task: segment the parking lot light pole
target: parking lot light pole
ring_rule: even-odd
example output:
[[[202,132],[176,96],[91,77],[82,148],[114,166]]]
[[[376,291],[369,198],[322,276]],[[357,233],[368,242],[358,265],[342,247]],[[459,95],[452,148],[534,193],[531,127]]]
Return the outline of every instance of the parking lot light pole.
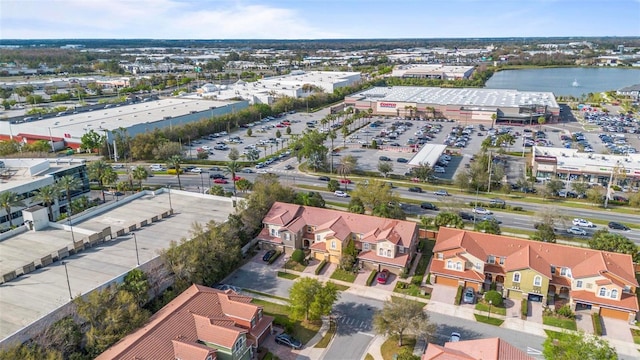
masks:
[[[168,188],[169,204],[171,212],[173,210],[172,206],[171,197],[171,183],[170,185],[169,183]]]
[[[73,231],[73,229],[70,216],[67,217],[69,225],[72,238],[72,240],[75,244],[75,239]]]
[[[67,262],[66,261],[62,261],[62,263],[65,269],[66,279],[68,287],[68,289],[70,300],[73,300],[72,294],[70,286],[70,282],[68,272],[67,266]]]
[[[137,238],[135,233],[130,233],[133,235],[135,247],[137,263],[138,267],[140,265],[139,254],[137,242]]]
[[[492,300],[489,300],[489,308],[487,320],[488,318],[489,320],[491,312]]]

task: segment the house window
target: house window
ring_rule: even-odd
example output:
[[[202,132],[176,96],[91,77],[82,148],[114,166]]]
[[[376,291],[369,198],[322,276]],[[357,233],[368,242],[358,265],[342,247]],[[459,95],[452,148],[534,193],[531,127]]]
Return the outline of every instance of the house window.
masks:
[[[551,273],[554,274],[556,273],[556,268],[553,266],[551,266]]]
[[[321,235],[316,235],[316,241],[320,241],[321,239]]]
[[[533,285],[536,286],[541,286],[542,284],[542,280],[541,276],[538,275],[534,277]]]
[[[311,233],[312,231],[313,233],[313,229],[312,226],[307,226],[307,232]]]
[[[583,284],[583,281],[582,280],[578,280],[576,283],[576,288],[582,288]]]
[[[234,346],[234,352],[240,351],[242,349],[243,345],[243,339],[241,336],[236,342]]]
[[[378,251],[380,256],[383,256],[384,253],[384,249],[380,248],[379,247],[379,251]]]
[[[501,264],[499,265],[504,265],[505,259],[504,257],[500,257],[499,263]]]
[[[601,287],[599,291],[599,296],[604,297],[606,296],[606,288],[602,287]]]
[[[461,262],[457,262],[456,265],[456,270],[461,271],[462,271],[462,264]]]
[[[567,271],[568,269],[564,267],[562,267],[561,270],[561,276],[567,276]]]
[[[488,262],[490,264],[494,264],[495,262],[495,257],[493,255],[489,255],[487,263]]]
[[[521,276],[519,272],[515,272],[513,275],[513,282],[518,283],[520,282],[520,278]]]
[[[405,252],[405,248],[403,246],[399,246],[399,251],[400,253],[404,253]]]
[[[438,259],[441,260],[443,259],[443,253],[438,253],[437,256]]]
[[[617,299],[618,295],[618,290],[616,289],[615,289],[611,290],[610,298],[611,297],[613,299]]]
[[[213,360],[213,359],[212,355],[208,355],[206,358],[206,360]]]
[[[368,243],[364,243],[363,245],[363,249],[365,250],[369,250],[370,248],[370,244]]]
[[[453,269],[454,267],[453,262],[452,260],[448,260],[447,262],[447,266],[445,266],[449,269]]]
[[[333,240],[331,242],[331,249],[336,249],[336,242],[337,241]]]
[[[284,236],[286,241],[289,241],[290,239],[290,235],[289,233],[285,233],[285,234]]]
[[[392,255],[391,250],[387,249],[386,251],[386,255],[387,257],[391,257]]]

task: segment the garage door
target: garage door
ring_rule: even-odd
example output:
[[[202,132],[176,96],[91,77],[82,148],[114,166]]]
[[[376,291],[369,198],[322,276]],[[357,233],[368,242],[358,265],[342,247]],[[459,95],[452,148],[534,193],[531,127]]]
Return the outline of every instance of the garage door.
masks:
[[[325,257],[324,253],[316,252],[315,254],[314,252],[314,257],[316,260],[320,260],[321,261],[325,259]]]
[[[601,316],[619,319],[626,321],[628,321],[629,315],[629,313],[625,311],[618,310],[606,308],[601,308],[600,313]]]
[[[458,286],[458,280],[456,279],[449,278],[438,276],[436,279],[436,283],[438,284],[450,286]]]
[[[465,283],[465,288],[470,287],[474,289],[475,291],[479,291],[479,285],[478,283],[466,282]]]

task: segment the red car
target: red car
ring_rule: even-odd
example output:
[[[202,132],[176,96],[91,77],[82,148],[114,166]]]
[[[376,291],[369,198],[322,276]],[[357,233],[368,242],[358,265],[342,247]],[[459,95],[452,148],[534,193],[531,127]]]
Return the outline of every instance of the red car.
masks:
[[[378,273],[377,280],[378,283],[381,284],[386,284],[389,277],[389,270],[387,269],[383,269],[382,271]]]
[[[234,181],[238,181],[243,179],[244,178],[236,175],[233,179]]]
[[[216,179],[215,178],[214,183],[219,184],[226,184],[229,182],[225,179]]]
[[[353,182],[349,179],[340,179],[340,183],[345,184],[350,184]]]

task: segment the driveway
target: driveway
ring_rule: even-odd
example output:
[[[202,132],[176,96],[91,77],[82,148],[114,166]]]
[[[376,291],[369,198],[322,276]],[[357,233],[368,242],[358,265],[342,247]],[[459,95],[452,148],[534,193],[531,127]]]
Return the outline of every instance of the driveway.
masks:
[[[593,334],[594,332],[593,324],[591,314],[591,310],[579,310],[575,312],[576,316],[576,323],[578,330],[581,330],[589,334]]]
[[[519,301],[515,301],[511,299],[505,299],[504,301],[504,305],[506,309],[506,316],[510,318],[521,318],[521,302]]]
[[[223,281],[226,284],[235,286],[242,289],[247,288],[273,295],[288,298],[289,290],[293,282],[280,280],[277,276],[278,270],[281,270],[282,261],[281,259],[270,265],[263,261],[262,258],[264,251],[260,252],[244,265],[233,273]]]
[[[453,287],[444,285],[433,284],[432,287],[433,289],[431,295],[431,301],[444,303],[449,304],[454,304],[457,291],[457,287]]]
[[[284,360],[293,360],[297,359],[301,351],[302,350],[294,350],[289,347],[282,345],[277,344],[275,341],[275,337],[284,331],[280,328],[275,326],[273,328],[273,334],[270,334],[262,344],[265,348],[279,359]]]
[[[528,301],[528,318],[527,320],[537,323],[542,324],[543,322],[543,306],[542,302]]]
[[[633,338],[630,331],[630,326],[626,321],[602,316],[601,318],[603,323],[603,337],[633,343]]]

